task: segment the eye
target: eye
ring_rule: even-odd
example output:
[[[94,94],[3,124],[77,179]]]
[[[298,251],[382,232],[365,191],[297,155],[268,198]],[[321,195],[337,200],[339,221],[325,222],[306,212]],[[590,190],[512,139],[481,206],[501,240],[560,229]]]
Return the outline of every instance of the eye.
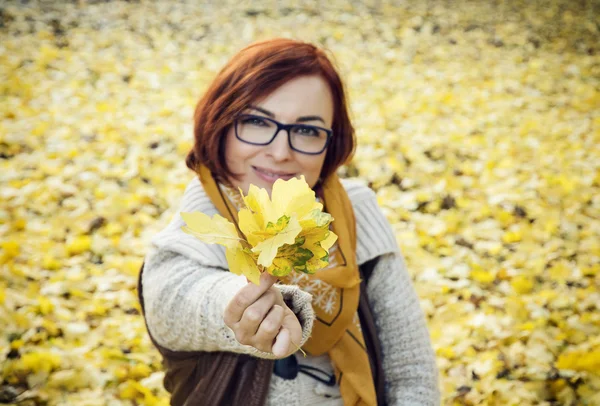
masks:
[[[241,122],[242,124],[247,125],[251,125],[260,127],[267,126],[268,126],[268,124],[265,120],[255,116],[245,116],[247,117],[242,117]]]
[[[299,135],[306,136],[311,136],[318,137],[320,132],[316,129],[312,127],[308,126],[295,126],[293,130],[294,133]]]

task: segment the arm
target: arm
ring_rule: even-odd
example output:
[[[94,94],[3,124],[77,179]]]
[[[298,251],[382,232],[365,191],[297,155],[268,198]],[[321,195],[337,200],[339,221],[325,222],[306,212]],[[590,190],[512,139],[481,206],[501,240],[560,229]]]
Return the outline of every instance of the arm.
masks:
[[[249,354],[263,358],[275,358],[273,354],[262,352],[250,346],[240,344],[231,330],[224,324],[223,313],[228,304],[240,289],[247,285],[246,279],[220,269],[202,265],[198,262],[183,255],[168,250],[154,249],[149,252],[146,258],[142,280],[144,292],[145,315],[149,330],[155,340],[164,347],[176,351],[224,351]],[[310,335],[314,315],[311,304],[311,296],[301,291],[296,287],[284,285],[275,285],[281,292],[286,303],[298,317],[302,327],[302,340],[300,345],[304,344]]]
[[[435,358],[424,316],[420,307],[418,297],[413,287],[402,257],[398,252],[381,256],[369,280],[367,291],[381,343],[383,355],[383,365],[386,381],[386,397],[390,405],[425,405],[438,406],[440,402],[438,383],[438,375]]]

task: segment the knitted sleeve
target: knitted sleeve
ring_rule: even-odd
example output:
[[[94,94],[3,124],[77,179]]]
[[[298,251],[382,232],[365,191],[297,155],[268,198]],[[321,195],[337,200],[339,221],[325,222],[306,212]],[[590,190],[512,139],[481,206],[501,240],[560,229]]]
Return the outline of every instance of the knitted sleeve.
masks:
[[[386,378],[386,392],[389,405],[426,405],[437,406],[441,403],[438,385],[438,373],[434,354],[424,316],[420,307],[419,300],[407,271],[401,254],[395,253],[381,256],[369,280],[367,291],[382,348],[384,373]]]
[[[224,324],[223,313],[228,303],[239,290],[248,283],[244,278],[223,270],[204,265],[182,254],[162,249],[151,249],[146,256],[142,279],[146,321],[151,335],[161,346],[174,351],[224,351],[249,354],[262,358],[275,358],[272,354],[259,351],[253,347],[240,344],[235,338],[234,333]],[[314,315],[311,303],[311,295],[301,291],[298,287],[285,285],[273,285],[280,289],[287,304],[298,317],[303,329],[301,346],[305,343],[311,333]]]

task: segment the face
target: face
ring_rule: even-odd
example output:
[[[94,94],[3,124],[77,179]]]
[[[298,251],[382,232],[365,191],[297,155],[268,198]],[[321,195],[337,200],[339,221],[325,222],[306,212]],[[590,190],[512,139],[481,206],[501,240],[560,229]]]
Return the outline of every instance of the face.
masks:
[[[281,130],[270,144],[259,146],[246,143],[237,139],[233,125],[226,135],[225,148],[225,157],[228,167],[239,179],[228,179],[235,188],[240,187],[246,195],[251,183],[270,192],[273,184],[279,177],[285,180],[303,175],[309,186],[314,187],[319,178],[327,150],[317,155],[310,155],[295,151],[289,145],[287,132]],[[266,97],[254,103],[241,113],[273,119],[283,124],[301,123],[331,129],[333,117],[333,103],[330,88],[325,80],[316,75],[298,77],[287,82]]]

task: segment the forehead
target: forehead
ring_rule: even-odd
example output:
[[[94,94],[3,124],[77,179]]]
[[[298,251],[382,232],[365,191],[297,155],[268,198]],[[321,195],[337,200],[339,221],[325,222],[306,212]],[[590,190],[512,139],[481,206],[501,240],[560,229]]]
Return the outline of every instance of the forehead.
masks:
[[[315,75],[310,76],[300,76],[290,80],[254,104],[275,114],[275,118],[284,121],[292,121],[301,116],[318,115],[322,117],[329,126],[333,119],[333,102],[330,88],[328,84],[321,76]]]

